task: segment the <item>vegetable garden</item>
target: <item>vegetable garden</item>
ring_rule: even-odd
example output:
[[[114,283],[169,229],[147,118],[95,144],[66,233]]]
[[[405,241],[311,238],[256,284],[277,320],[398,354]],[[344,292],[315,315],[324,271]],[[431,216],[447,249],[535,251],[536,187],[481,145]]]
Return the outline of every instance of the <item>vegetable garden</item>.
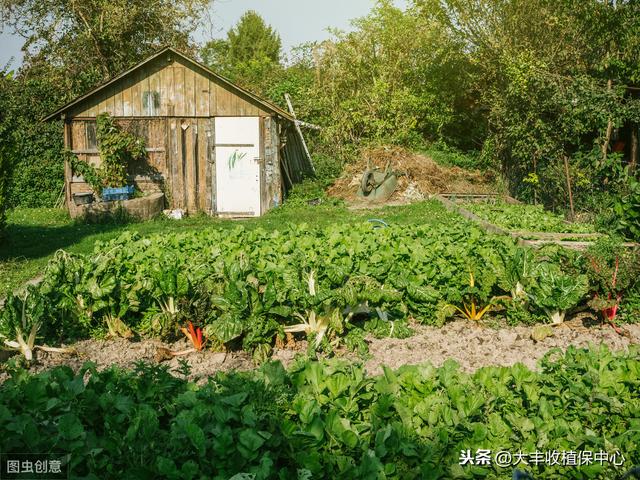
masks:
[[[460,373],[450,361],[438,369],[428,366],[408,366],[376,377],[334,358],[346,349],[366,355],[366,336],[408,338],[416,322],[446,328],[449,319],[465,319],[473,329],[489,323],[559,326],[574,314],[597,316],[614,326],[634,319],[640,303],[640,253],[603,237],[588,251],[579,253],[552,246],[535,250],[520,246],[509,236],[492,234],[434,202],[426,202],[423,218],[411,224],[357,221],[313,226],[303,223],[274,228],[236,226],[142,235],[128,231],[109,241],[97,241],[92,254],[84,255],[58,251],[47,265],[40,283],[8,297],[0,313],[0,337],[5,347],[20,351],[25,360],[37,361],[38,351],[66,352],[68,343],[87,338],[123,337],[131,342],[153,338],[170,342],[187,337],[193,356],[204,350],[249,352],[260,369],[249,373],[219,373],[205,385],[196,385],[169,374],[167,366],[139,364],[133,372],[110,368],[102,372],[90,365],[76,373],[64,366],[36,375],[8,364],[0,396],[0,426],[10,434],[0,442],[0,449],[7,452],[40,451],[48,444],[69,455],[73,478],[105,478],[116,474],[131,478],[231,478],[328,478],[506,478],[511,472],[495,467],[458,465],[460,450],[508,446],[513,450],[583,449],[617,451],[637,464],[638,371],[637,350],[615,355],[605,350],[571,350],[561,359],[546,358],[539,373],[521,366],[484,368],[471,375]],[[278,343],[304,341],[307,349],[287,371],[269,360]],[[616,466],[595,464],[572,470],[573,478],[611,478]],[[563,478],[562,469],[540,466],[527,469],[543,478]],[[185,361],[178,374],[188,375],[189,365]],[[27,419],[27,411],[41,412]]]
[[[587,223],[568,223],[563,216],[545,210],[542,205],[517,204],[510,204],[499,201],[494,203],[465,203],[464,208],[498,226],[510,231],[585,234],[597,232],[595,226]]]
[[[368,479],[511,478],[511,469],[488,465],[459,465],[460,452],[480,448],[526,452],[563,451],[606,451],[630,465],[640,463],[640,403],[637,387],[640,377],[637,349],[619,356],[604,350],[588,351],[571,349],[564,355],[550,355],[542,364],[542,372],[532,372],[521,366],[484,368],[471,375],[460,373],[452,362],[438,369],[428,366],[406,366],[376,377],[367,377],[361,368],[340,361],[300,362],[285,372],[280,363],[270,363],[251,373],[218,374],[199,387],[169,373],[163,366],[140,365],[132,372],[112,368],[100,372],[90,365],[75,374],[63,366],[35,376],[19,370],[3,385],[0,400],[1,445],[6,452],[52,451],[69,453],[72,478],[175,479],[313,479],[317,478]],[[520,467],[543,479],[615,479],[628,469],[597,461],[580,467],[532,465]]]
[[[30,359],[36,336],[53,343],[94,336],[148,337],[175,338],[191,321],[216,348],[241,348],[251,352],[258,362],[266,360],[276,339],[297,332],[309,333],[316,348],[330,352],[339,342],[356,349],[366,331],[379,335],[408,336],[407,318],[438,326],[457,314],[476,322],[489,312],[500,312],[510,321],[561,323],[567,313],[598,295],[611,301],[600,309],[612,308],[622,301],[637,301],[636,274],[640,268],[637,253],[609,251],[606,259],[595,250],[583,256],[552,248],[537,252],[518,246],[508,236],[488,235],[471,223],[452,214],[438,224],[378,228],[370,223],[314,227],[304,224],[273,231],[237,227],[230,230],[209,229],[193,232],[141,237],[130,231],[107,243],[97,242],[93,255],[72,255],[60,250],[46,267],[41,285],[28,288],[25,293],[9,297],[1,314],[1,335],[6,346],[19,349]],[[617,268],[609,273],[615,285],[607,285],[605,269]],[[596,272],[595,258],[602,264]]]
[[[5,0],[0,7],[7,40],[0,87],[0,478],[12,455],[58,455],[70,479],[349,479],[626,480],[640,476],[640,246],[640,153],[640,1],[522,0],[375,1],[369,14],[348,23],[345,16],[361,7],[334,8],[327,2],[288,2],[287,15],[265,15],[280,22],[270,26],[261,16],[273,2],[259,2],[233,26],[221,22],[242,2],[183,0],[144,2],[48,1]],[[183,162],[164,182],[200,183],[208,197],[209,174],[188,174],[191,161],[219,146],[214,130],[180,121],[165,144],[152,145],[153,133],[136,128],[148,147],[130,136],[112,135],[115,124],[96,118],[96,149],[73,148],[81,133],[68,128],[69,121],[42,122],[63,104],[115,79],[154,53],[159,45],[171,45],[235,84],[297,115],[310,129],[304,133],[316,176],[288,191],[286,202],[263,217],[239,222],[193,215],[174,223],[167,219],[131,224],[122,218],[91,225],[75,222],[57,208],[74,192],[62,189],[69,172],[79,174],[95,188],[125,182],[124,162],[155,151],[154,160],[181,153]],[[165,110],[177,121],[176,103],[191,93],[210,94],[209,100],[188,102],[188,112],[227,115],[255,95],[220,94],[183,76],[175,64],[159,83],[136,73],[129,96],[112,84],[91,111],[113,108],[114,118],[143,106],[145,119]],[[399,175],[393,201],[416,203],[395,208],[352,210],[339,200],[352,201],[363,172],[377,168]],[[506,195],[526,203],[457,204],[453,202]],[[303,45],[290,46],[290,29],[308,20]],[[266,129],[259,143],[263,167],[270,163],[266,138],[278,139]],[[96,168],[74,158],[73,149],[81,156],[102,157]],[[313,33],[323,21],[348,28]],[[496,464],[498,450],[510,455],[509,466]],[[445,202],[422,201],[435,193]],[[170,93],[181,82],[185,93]]]

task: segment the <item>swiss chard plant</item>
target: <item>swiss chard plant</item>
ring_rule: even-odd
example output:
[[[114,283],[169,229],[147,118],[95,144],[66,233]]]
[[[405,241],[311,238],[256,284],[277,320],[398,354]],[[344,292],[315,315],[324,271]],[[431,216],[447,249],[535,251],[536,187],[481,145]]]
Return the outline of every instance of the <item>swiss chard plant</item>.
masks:
[[[36,345],[36,340],[39,332],[46,320],[46,305],[47,299],[33,286],[29,286],[23,294],[11,295],[6,299],[4,308],[0,313],[0,335],[1,347],[19,351],[27,361],[33,361],[33,352]]]
[[[148,276],[141,280],[142,288],[148,291],[150,295],[156,302],[156,308],[151,307],[147,310],[142,330],[153,335],[166,336],[174,334],[178,328],[178,321],[181,313],[179,304],[190,295],[193,291],[190,273],[178,256],[167,253],[158,258],[154,264],[148,266]]]
[[[567,312],[578,305],[584,298],[588,291],[588,281],[586,275],[580,275],[576,276],[564,274],[557,265],[548,263],[540,263],[535,270],[535,280],[532,285],[529,295],[534,305],[545,312],[553,325],[558,325],[563,323]]]
[[[601,313],[603,319],[616,328],[615,322],[622,299],[628,292],[633,291],[640,282],[640,248],[628,248],[623,246],[619,240],[606,238],[600,240],[586,252],[586,268],[593,290],[593,296],[589,304],[592,308]]]
[[[210,281],[207,299],[210,311],[205,333],[225,344],[240,342],[243,348],[252,353],[256,361],[260,362],[268,358],[276,335],[284,333],[282,327],[282,318],[291,315],[291,309],[286,306],[278,304],[276,292],[272,282],[261,284],[257,278],[250,274],[249,267],[245,262],[226,265],[218,277]]]
[[[469,269],[468,278],[468,283],[461,289],[462,293],[462,306],[454,305],[454,308],[467,319],[473,321],[480,321],[485,314],[492,306],[491,302],[487,300],[487,290],[479,286],[476,281],[476,277],[471,269]]]
[[[517,248],[514,252],[510,252],[504,258],[504,269],[499,280],[503,289],[509,292],[513,301],[525,301],[528,299],[527,294],[527,290],[531,281],[535,263],[535,256],[532,250],[528,248]]]
[[[182,332],[188,340],[192,343],[193,347],[196,351],[202,351],[206,343],[206,338],[203,338],[203,333],[201,327],[194,327],[193,323],[188,321],[188,327],[181,327]]]

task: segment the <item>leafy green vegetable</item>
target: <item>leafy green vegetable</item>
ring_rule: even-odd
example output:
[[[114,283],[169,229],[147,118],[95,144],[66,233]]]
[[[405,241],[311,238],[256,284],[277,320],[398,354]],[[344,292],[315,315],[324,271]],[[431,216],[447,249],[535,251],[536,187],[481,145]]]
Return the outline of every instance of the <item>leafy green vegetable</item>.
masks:
[[[581,275],[576,277],[568,275],[562,273],[557,265],[546,263],[541,263],[536,267],[535,274],[535,280],[531,290],[530,296],[536,306],[545,311],[553,324],[559,324],[563,322],[567,311],[576,306],[585,296],[588,291],[588,285],[586,275]]]
[[[509,204],[504,202],[490,203],[466,203],[463,207],[494,224],[507,230],[531,232],[576,233],[595,233],[595,226],[584,223],[569,223],[561,216],[549,211],[545,211],[543,205],[515,204]]]
[[[42,296],[34,286],[28,286],[23,295],[11,295],[6,299],[4,308],[0,313],[0,339],[5,347],[20,351],[28,361],[32,361],[36,337],[45,320],[45,306],[46,298]]]
[[[619,306],[623,298],[633,292],[640,283],[640,248],[625,248],[619,240],[606,238],[600,240],[587,250],[585,255],[586,261],[586,270],[592,286],[594,295],[590,303],[594,309],[601,312],[605,320],[613,323],[617,315]]]
[[[503,259],[505,269],[500,278],[501,286],[504,290],[509,291],[513,300],[515,301],[527,299],[526,290],[531,282],[536,262],[535,256],[532,250],[528,248],[518,248],[512,253],[510,252],[509,256]]]
[[[297,318],[309,319],[314,311],[317,324],[326,325],[325,338],[333,345],[339,336],[360,327],[377,335],[407,335],[406,321],[410,316],[426,323],[441,322],[440,305],[461,304],[469,281],[469,265],[483,265],[474,269],[476,296],[481,302],[501,293],[499,276],[504,269],[503,262],[515,248],[514,240],[487,235],[471,223],[452,221],[406,229],[399,225],[377,230],[369,223],[312,228],[304,224],[290,227],[282,231],[249,230],[239,227],[225,231],[213,229],[142,237],[128,232],[107,243],[98,242],[92,256],[72,256],[61,252],[49,263],[41,289],[50,301],[47,312],[53,318],[63,318],[57,330],[58,337],[71,336],[81,328],[85,334],[96,331],[128,336],[130,331],[145,336],[178,337],[179,327],[190,321],[200,324],[212,342],[239,346],[262,357],[273,344],[276,336],[300,323]],[[309,288],[312,271],[314,289]]]
[[[42,333],[50,341],[105,335],[180,338],[180,328],[191,321],[204,331],[212,346],[247,350],[257,359],[267,358],[277,337],[284,338],[285,329],[312,333],[317,347],[329,352],[344,341],[352,348],[364,350],[363,332],[379,336],[409,336],[409,319],[440,326],[455,313],[452,304],[464,309],[465,303],[472,318],[479,318],[486,305],[509,294],[524,304],[512,310],[514,321],[526,320],[529,307],[524,293],[533,294],[532,264],[541,261],[555,265],[569,276],[579,276],[582,263],[564,251],[545,248],[536,253],[517,247],[513,238],[487,234],[472,223],[448,216],[435,223],[408,228],[397,224],[380,230],[367,223],[312,227],[304,223],[273,231],[237,227],[225,230],[211,228],[144,237],[128,231],[110,242],[97,242],[93,255],[77,256],[58,251],[48,266],[39,290],[47,299],[46,312],[52,323]],[[542,282],[535,294],[538,308],[559,312],[567,310],[552,284]]]
[[[287,479],[291,478],[492,479],[510,478],[513,471],[495,466],[459,465],[460,451],[484,449],[494,452],[601,451],[623,454],[626,460],[624,468],[606,462],[572,467],[532,463],[524,467],[537,479],[609,480],[618,477],[632,465],[640,464],[640,415],[638,349],[635,345],[626,353],[613,354],[604,348],[591,350],[571,348],[565,353],[549,352],[535,372],[521,365],[482,368],[472,374],[463,373],[451,360],[438,369],[428,364],[389,369],[376,376],[367,376],[362,367],[347,361],[297,361],[287,372],[280,363],[268,363],[256,371],[223,373],[197,385],[172,376],[165,366],[138,364],[133,372],[114,368],[99,371],[89,363],[76,373],[64,366],[34,375],[18,369],[3,383],[0,398],[0,450],[6,453],[39,453],[51,450],[70,455],[70,478],[207,478],[217,480],[233,478]]]

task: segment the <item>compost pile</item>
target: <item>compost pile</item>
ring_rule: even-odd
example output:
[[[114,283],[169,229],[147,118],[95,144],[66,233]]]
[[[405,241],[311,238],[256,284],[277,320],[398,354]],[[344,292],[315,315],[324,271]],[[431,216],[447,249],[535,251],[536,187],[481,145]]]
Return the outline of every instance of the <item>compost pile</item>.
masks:
[[[362,200],[357,197],[357,192],[363,173],[368,169],[376,167],[383,171],[388,163],[392,170],[400,174],[398,180],[398,186],[389,201],[394,203],[424,199],[432,194],[448,192],[463,193],[493,193],[492,183],[494,178],[491,172],[483,173],[477,170],[473,171],[454,166],[448,167],[437,164],[434,160],[425,155],[414,153],[401,147],[392,147],[386,146],[364,149],[358,161],[347,165],[342,175],[328,190],[329,195],[355,204]]]

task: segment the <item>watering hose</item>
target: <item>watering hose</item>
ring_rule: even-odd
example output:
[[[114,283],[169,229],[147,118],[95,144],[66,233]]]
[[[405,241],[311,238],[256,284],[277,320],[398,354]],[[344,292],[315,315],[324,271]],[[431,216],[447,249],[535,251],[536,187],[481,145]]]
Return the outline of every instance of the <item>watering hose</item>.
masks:
[[[368,223],[369,222],[376,224],[374,227],[375,228],[382,228],[390,226],[387,223],[380,219],[368,219]]]

